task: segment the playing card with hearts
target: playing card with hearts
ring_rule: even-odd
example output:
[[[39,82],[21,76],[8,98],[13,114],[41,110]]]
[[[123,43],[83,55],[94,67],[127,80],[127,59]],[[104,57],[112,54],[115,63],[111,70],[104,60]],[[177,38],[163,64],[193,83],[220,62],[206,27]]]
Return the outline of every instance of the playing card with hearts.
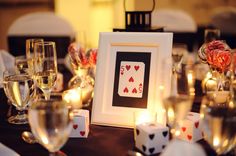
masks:
[[[190,142],[195,142],[202,139],[204,134],[203,135],[202,124],[200,120],[200,114],[198,113],[193,112],[189,112],[185,119],[184,118],[180,131],[180,135],[176,138]]]
[[[150,155],[162,152],[163,149],[165,148],[169,141],[169,128],[161,124],[157,123],[144,123],[136,125],[136,135],[135,146],[141,151],[147,155]]]
[[[145,65],[143,62],[125,61],[121,61],[120,65],[119,84],[118,89],[118,93],[120,96],[127,97],[132,97],[141,98],[143,93],[144,74],[145,69]]]
[[[87,138],[89,133],[89,111],[87,110],[79,109],[81,110],[77,110],[73,111],[74,115],[73,125],[71,126],[73,126],[70,136],[70,138]]]

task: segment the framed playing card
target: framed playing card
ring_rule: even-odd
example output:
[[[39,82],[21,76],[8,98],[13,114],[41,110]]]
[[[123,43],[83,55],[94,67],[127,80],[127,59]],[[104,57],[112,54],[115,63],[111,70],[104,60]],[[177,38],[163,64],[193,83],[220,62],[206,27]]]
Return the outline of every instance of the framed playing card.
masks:
[[[165,87],[165,94],[169,94],[171,67],[167,68],[164,60],[171,58],[172,41],[173,35],[172,33],[150,33],[118,32],[106,33],[100,33],[99,42],[99,48],[96,71],[94,94],[92,110],[91,123],[94,124],[120,127],[133,128],[134,113],[138,111],[149,110],[160,112],[162,105],[161,98],[163,93],[160,88],[164,85]]]

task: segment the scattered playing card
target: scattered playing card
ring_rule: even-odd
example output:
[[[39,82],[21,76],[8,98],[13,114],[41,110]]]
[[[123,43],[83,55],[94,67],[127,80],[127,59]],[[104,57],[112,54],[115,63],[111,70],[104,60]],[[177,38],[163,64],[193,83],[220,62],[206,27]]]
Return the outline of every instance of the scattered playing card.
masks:
[[[143,92],[144,74],[145,68],[145,64],[142,62],[125,61],[121,61],[120,66],[119,82],[118,89],[118,94],[121,96],[125,97],[129,97],[142,98]]]

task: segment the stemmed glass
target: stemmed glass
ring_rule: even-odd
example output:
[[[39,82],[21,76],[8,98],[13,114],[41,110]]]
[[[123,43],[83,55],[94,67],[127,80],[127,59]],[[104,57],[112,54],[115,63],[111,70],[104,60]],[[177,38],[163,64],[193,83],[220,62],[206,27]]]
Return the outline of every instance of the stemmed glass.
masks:
[[[57,75],[57,59],[55,46],[55,42],[46,42],[46,41],[42,43],[41,42],[37,42],[35,43],[34,56],[35,54],[34,61],[34,76],[36,80],[37,84],[37,85],[43,92],[45,96],[45,99],[50,99],[50,96],[52,88],[55,84]]]
[[[20,55],[22,56],[16,56],[15,59],[15,64],[16,70],[17,70],[21,73],[28,73],[29,75],[33,75],[33,58],[28,58],[24,55]]]
[[[50,152],[50,156],[60,155],[61,152],[58,152],[60,149],[66,142],[72,129],[72,127],[73,113],[69,110],[65,101],[63,101],[61,96],[59,95],[55,96],[48,100],[38,97],[35,101],[30,107],[28,113],[31,130],[41,145],[42,145]]]
[[[29,58],[33,58],[34,54],[35,43],[43,43],[44,40],[41,38],[30,38],[32,39],[27,39],[26,42],[26,57]]]
[[[6,95],[12,104],[16,107],[18,114],[15,116],[10,117],[8,120],[9,123],[16,124],[24,124],[28,123],[27,116],[25,113],[25,111],[30,102],[34,96],[35,95],[34,82],[32,78],[33,77],[26,73],[20,73],[16,70],[14,69],[11,69],[4,71],[3,76],[4,77],[3,80],[4,90]]]
[[[182,64],[182,68],[178,74],[175,69],[175,64],[172,68],[171,85],[170,95],[166,97],[163,98],[163,104],[166,111],[167,123],[170,128],[171,136],[173,138],[177,137],[180,133],[180,128],[182,124],[183,119],[185,118],[187,114],[190,110],[192,105],[195,93],[194,90],[195,77],[194,73],[193,64]],[[181,75],[181,81],[178,81],[181,85],[182,86],[181,90],[177,87],[177,78],[180,77]],[[169,60],[166,64],[171,63]]]
[[[230,100],[226,100],[225,102],[219,103],[215,96],[215,98],[204,97],[204,100],[202,101],[200,113],[201,119],[203,124],[204,138],[209,144],[216,152],[218,155],[227,153],[235,147],[236,143],[236,108],[234,105],[232,108],[232,102],[231,104]]]

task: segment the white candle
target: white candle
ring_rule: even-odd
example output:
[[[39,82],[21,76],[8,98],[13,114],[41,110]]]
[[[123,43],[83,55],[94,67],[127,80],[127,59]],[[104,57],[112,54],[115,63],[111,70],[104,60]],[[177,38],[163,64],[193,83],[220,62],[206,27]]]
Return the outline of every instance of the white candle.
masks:
[[[80,109],[82,106],[82,95],[80,87],[75,88],[71,89],[70,89],[63,92],[63,99],[68,103],[71,108],[72,106],[72,109]]]

